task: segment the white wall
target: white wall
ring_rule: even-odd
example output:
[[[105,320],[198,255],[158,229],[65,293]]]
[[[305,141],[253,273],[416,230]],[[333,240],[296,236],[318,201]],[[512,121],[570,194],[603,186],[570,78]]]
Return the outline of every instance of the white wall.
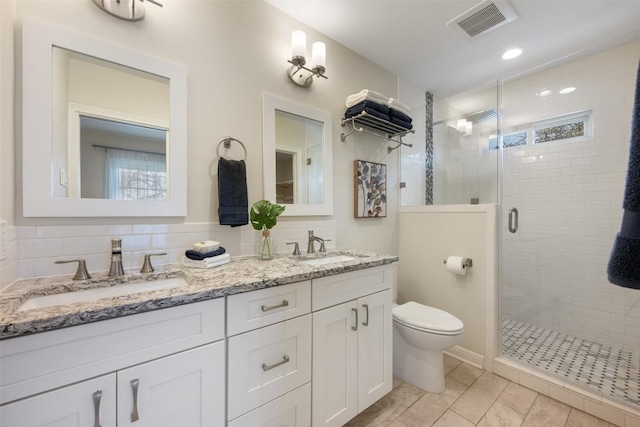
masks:
[[[401,208],[399,226],[399,257],[398,302],[414,301],[448,311],[463,321],[465,329],[459,345],[463,350],[462,356],[481,365],[490,366],[494,353],[493,339],[497,330],[495,305],[496,297],[496,205],[450,205],[445,206],[411,207]],[[447,271],[444,261],[450,255],[472,258],[473,265],[464,276],[456,275]]]
[[[343,113],[345,97],[366,87],[397,98],[397,80],[396,76],[261,1],[200,1],[166,0],[162,9],[147,4],[147,16],[143,21],[132,23],[116,19],[102,12],[91,1],[2,0],[2,33],[11,35],[14,6],[18,39],[23,16],[30,16],[185,66],[188,72],[188,161],[189,165],[188,214],[186,218],[156,218],[38,219],[22,217],[20,197],[16,203],[12,194],[15,186],[21,192],[21,167],[14,176],[14,140],[11,131],[2,130],[2,207],[0,214],[14,225],[33,229],[62,226],[114,226],[134,227],[139,224],[158,224],[164,226],[217,223],[217,190],[215,186],[215,151],[217,142],[228,134],[243,141],[247,147],[248,190],[250,203],[262,198],[262,93],[268,93],[330,112],[334,119],[333,149],[334,153],[334,217],[308,218],[312,221],[333,221],[339,246],[370,250],[383,253],[395,253],[397,249],[396,224],[397,220],[398,180],[397,151],[387,155],[385,142],[366,135],[356,135],[341,144],[339,120]],[[355,158],[388,164],[388,218],[357,220],[353,218],[353,162]],[[309,42],[320,40],[327,44],[327,80],[315,81],[310,89],[294,86],[286,77],[287,59],[290,55],[290,34],[295,29],[305,29]],[[2,44],[3,90],[2,95],[2,124],[11,125],[13,50],[13,40],[3,37]],[[241,234],[252,228],[246,227],[224,230],[234,242],[242,242]],[[306,224],[306,218],[284,218],[279,222],[296,221]],[[107,253],[107,243],[95,250]],[[16,259],[33,255],[22,251]],[[137,245],[141,251],[153,248]],[[20,148],[19,131],[15,143]],[[22,269],[21,277],[28,273],[28,269]]]
[[[640,47],[640,42],[635,42],[514,81],[504,83],[503,98],[505,128],[517,127],[521,124],[587,109],[593,109],[593,137],[575,141],[562,141],[504,149],[503,211],[515,205],[520,211],[519,230],[516,234],[504,233],[504,267],[502,307],[504,316],[590,340],[636,352],[640,352],[640,293],[607,283],[606,268],[614,238],[620,227],[622,201],[628,157],[633,100]],[[578,89],[571,94],[559,95],[558,89],[572,85]],[[542,98],[535,95],[542,89],[552,89],[552,95]]]

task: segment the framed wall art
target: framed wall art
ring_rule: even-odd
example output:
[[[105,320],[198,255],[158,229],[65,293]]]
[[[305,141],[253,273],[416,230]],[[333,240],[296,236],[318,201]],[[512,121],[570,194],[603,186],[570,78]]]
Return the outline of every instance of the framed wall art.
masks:
[[[387,211],[386,170],[386,165],[377,163],[360,160],[355,160],[354,165],[354,218],[367,218],[386,217]]]

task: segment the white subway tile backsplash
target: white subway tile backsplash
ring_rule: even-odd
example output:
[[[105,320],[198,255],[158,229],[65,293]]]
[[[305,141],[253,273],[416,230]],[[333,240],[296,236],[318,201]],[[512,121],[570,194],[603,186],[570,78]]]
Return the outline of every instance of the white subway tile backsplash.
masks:
[[[86,226],[35,226],[35,238],[48,238],[71,237],[77,237],[86,236],[87,232]]]
[[[11,260],[0,263],[0,287],[21,278],[27,278],[75,273],[75,264],[55,264],[54,261],[72,258],[85,258],[89,272],[108,270],[110,263],[110,240],[114,238],[122,238],[123,252],[123,261],[126,269],[141,266],[145,254],[155,252],[167,252],[169,255],[154,257],[154,264],[180,263],[186,249],[191,249],[193,243],[203,240],[218,240],[232,256],[250,256],[256,254],[256,241],[260,236],[260,232],[253,229],[250,225],[234,228],[213,223],[186,223],[184,224],[128,224],[73,226],[29,226],[11,227],[10,253],[14,254]],[[276,252],[286,253],[293,250],[284,244],[289,241],[298,241],[300,245],[306,244],[308,230],[313,229],[316,235],[332,241],[326,244],[328,248],[337,246],[335,227],[335,220],[293,221],[288,219],[279,222],[272,232],[276,247]]]
[[[115,238],[119,236],[132,234],[132,225],[88,225],[87,228],[87,236],[104,236],[111,237]]]

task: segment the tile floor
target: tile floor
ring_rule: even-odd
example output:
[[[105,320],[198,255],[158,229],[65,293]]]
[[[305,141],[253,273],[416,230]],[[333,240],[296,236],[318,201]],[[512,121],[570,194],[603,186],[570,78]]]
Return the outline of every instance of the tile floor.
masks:
[[[384,397],[347,424],[350,427],[425,427],[429,426],[440,427],[567,427],[612,427],[609,423],[498,376],[457,360],[451,357],[445,356],[446,390],[443,394],[431,394],[399,380],[394,380],[394,390]]]

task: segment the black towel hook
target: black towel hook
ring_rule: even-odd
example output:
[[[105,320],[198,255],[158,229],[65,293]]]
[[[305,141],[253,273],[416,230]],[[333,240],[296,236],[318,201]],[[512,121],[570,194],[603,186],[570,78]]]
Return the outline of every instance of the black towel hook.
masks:
[[[244,161],[248,160],[247,159],[247,150],[245,145],[239,140],[230,136],[227,136],[222,138],[219,142],[217,146],[216,153],[216,155],[218,159],[220,158],[219,151],[220,145],[224,144],[224,148],[229,149],[231,145],[231,142],[234,141],[238,142],[242,147],[244,152]]]

